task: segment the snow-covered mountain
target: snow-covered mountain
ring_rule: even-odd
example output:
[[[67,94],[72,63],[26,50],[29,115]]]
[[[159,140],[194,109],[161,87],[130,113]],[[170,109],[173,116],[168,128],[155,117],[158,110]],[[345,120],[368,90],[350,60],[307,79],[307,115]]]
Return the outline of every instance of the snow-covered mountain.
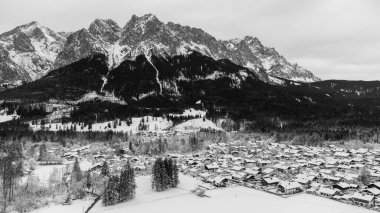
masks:
[[[8,65],[8,73],[18,73],[18,77],[27,81],[36,79],[47,73],[53,66],[57,68],[69,64],[94,53],[102,53],[107,55],[109,68],[114,68],[127,59],[133,59],[140,54],[161,56],[187,54],[193,50],[215,59],[228,59],[237,64],[249,68],[259,76],[261,80],[273,82],[270,76],[305,82],[320,81],[312,73],[297,65],[289,62],[272,48],[265,47],[257,38],[247,37],[225,41],[218,40],[211,35],[200,29],[172,23],[163,23],[155,16],[150,13],[140,17],[133,15],[124,27],[119,27],[117,23],[109,19],[105,20],[97,19],[91,23],[88,29],[82,29],[72,33],[56,33],[34,22],[17,28],[0,36],[2,41],[9,41],[0,43],[0,58],[9,54],[10,59]],[[42,32],[41,37],[45,38],[44,43],[37,43],[31,32],[37,27]],[[16,47],[11,45],[14,40],[23,42]],[[16,29],[26,35],[17,35]]]
[[[308,82],[313,82],[322,80],[315,76],[309,71],[295,64],[289,62],[273,48],[266,47],[255,37],[247,36],[241,39],[234,39],[224,42],[230,51],[238,52],[236,54],[247,52],[247,54],[251,53],[257,58],[258,62],[266,71],[270,76],[282,78],[295,81]],[[246,66],[250,68],[250,57],[247,62]]]
[[[41,25],[36,22],[32,22],[25,25],[19,26],[10,31],[0,35],[0,80],[1,82],[21,80],[29,81],[37,79],[44,75],[49,71],[54,68],[54,63],[58,54],[64,46],[66,40],[65,37],[44,26]]]

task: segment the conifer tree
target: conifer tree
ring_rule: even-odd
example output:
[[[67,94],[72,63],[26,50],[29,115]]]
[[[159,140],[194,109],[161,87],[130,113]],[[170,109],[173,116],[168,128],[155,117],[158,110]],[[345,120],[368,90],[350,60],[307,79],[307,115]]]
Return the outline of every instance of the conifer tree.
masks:
[[[46,144],[44,143],[40,145],[39,150],[39,159],[37,160],[42,161],[46,160],[47,152]]]
[[[108,181],[105,188],[103,198],[103,203],[105,206],[112,205],[116,204],[119,200],[118,188],[119,184],[119,177],[117,176],[111,176]]]
[[[165,164],[163,160],[161,160],[159,166],[160,164],[160,171],[159,175],[162,177],[160,177],[161,181],[162,191],[167,190],[165,189],[169,188],[169,178],[168,173],[166,169]]]
[[[132,141],[130,141],[129,144],[129,150],[132,151],[130,152],[134,154],[134,151]]]
[[[135,197],[135,191],[136,187],[135,180],[134,171],[129,162],[128,161],[120,175],[119,188],[118,186],[119,192],[119,202],[121,202],[132,199]]]
[[[16,169],[15,170],[15,174],[18,178],[19,177],[23,176],[24,172],[24,168],[23,163],[21,160],[17,165]]]
[[[167,177],[165,185],[169,187],[171,187],[173,184],[173,173],[172,168],[173,170],[173,162],[171,158],[165,158],[164,162],[164,166],[167,174]]]
[[[101,169],[101,175],[105,176],[109,176],[110,172],[110,171],[107,161],[104,161]]]
[[[76,182],[80,182],[83,178],[83,175],[81,170],[80,167],[78,158],[75,159],[77,160],[75,160],[72,172],[72,181]]]
[[[130,164],[128,161],[127,166],[129,169],[128,176],[129,180],[128,193],[129,197],[127,198],[132,199],[135,197],[135,192],[137,185],[136,187],[135,176],[134,169]]]
[[[92,180],[91,173],[89,172],[87,172],[86,181],[86,186],[89,190],[92,186]]]
[[[152,189],[156,191],[163,191],[167,189],[168,188],[173,188],[177,186],[179,182],[178,173],[178,167],[176,161],[171,158],[167,158],[163,160],[161,158],[157,158],[155,162],[154,163],[152,170]]]
[[[173,160],[173,162],[172,166],[173,166],[172,170],[173,174],[173,178],[172,187],[177,187],[178,183],[179,185],[179,181],[178,172],[179,172],[178,167],[176,160]]]
[[[161,166],[160,164],[161,158],[157,158],[154,163],[152,170],[152,189],[156,191],[163,191],[162,180],[161,180],[162,178],[160,172],[161,174]]]
[[[128,192],[129,194],[128,188],[130,183],[129,182],[129,168],[125,167],[122,171],[120,175],[119,185],[118,188],[119,198],[119,202],[122,202],[128,200],[129,196]]]

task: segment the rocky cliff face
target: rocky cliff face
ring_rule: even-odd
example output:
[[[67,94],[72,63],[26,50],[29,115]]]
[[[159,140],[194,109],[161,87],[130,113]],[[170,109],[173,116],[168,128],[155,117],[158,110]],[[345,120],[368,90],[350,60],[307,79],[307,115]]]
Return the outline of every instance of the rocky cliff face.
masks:
[[[0,82],[20,80],[31,81],[39,78],[46,74],[49,71],[54,68],[54,63],[58,54],[63,48],[66,41],[65,37],[35,22],[31,22],[31,23],[17,27],[10,31],[0,35],[0,56],[2,60],[0,62]]]

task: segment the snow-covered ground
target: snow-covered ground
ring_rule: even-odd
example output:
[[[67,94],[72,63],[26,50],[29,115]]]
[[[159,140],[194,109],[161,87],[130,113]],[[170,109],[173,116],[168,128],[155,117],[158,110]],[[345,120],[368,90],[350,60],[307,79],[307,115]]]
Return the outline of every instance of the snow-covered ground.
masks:
[[[17,113],[11,114],[10,115],[3,112],[5,111],[3,109],[1,112],[5,114],[0,115],[0,123],[7,122],[7,121],[19,119],[19,115],[15,114]]]
[[[184,132],[193,132],[198,131],[201,129],[212,129],[218,131],[224,131],[220,128],[217,125],[211,121],[203,118],[191,119],[173,127],[173,123],[162,117],[144,116],[146,117],[140,117],[132,118],[132,124],[128,126],[125,121],[121,121],[121,126],[118,122],[115,129],[113,126],[114,121],[109,121],[100,123],[96,123],[92,124],[92,131],[107,131],[111,130],[115,132],[129,132],[135,133],[140,132],[138,126],[143,118],[148,132],[155,132],[159,133],[168,130],[172,127],[173,131]],[[60,123],[49,123],[44,126],[45,130],[54,131],[70,129],[74,124],[70,122],[64,124]],[[206,112],[198,110],[191,109],[184,112],[183,115],[200,115],[201,117],[205,116]],[[76,122],[76,127],[77,131],[81,132],[85,132],[89,131],[88,126],[86,126],[82,129],[80,125]],[[40,124],[32,125],[30,121],[29,125],[34,131],[42,129]],[[109,124],[111,124],[111,128],[108,128]]]
[[[216,126],[216,124],[211,121],[207,119],[203,120],[203,118],[199,118],[195,119],[192,119],[180,124],[176,125],[173,129],[173,130],[181,132],[191,132],[198,131],[201,129],[211,129],[219,131],[223,131],[222,129]]]
[[[169,114],[169,115],[174,117],[189,116],[195,116],[193,117],[197,116],[204,117],[206,115],[206,111],[198,110],[191,108],[190,109],[186,109],[182,114]]]
[[[73,162],[67,162],[67,164],[59,165],[38,165],[34,171],[31,173],[34,175],[38,178],[41,184],[43,184],[47,185],[49,180],[50,175],[53,173],[54,169],[57,169],[60,175],[61,174],[62,175],[66,169],[66,168],[68,164],[70,168],[71,166],[72,168]],[[86,160],[84,160],[80,162],[80,167],[82,171],[86,171],[91,168],[92,164]]]
[[[190,193],[190,190],[196,187],[201,182],[191,177],[180,175],[180,183],[177,189],[170,189],[164,192],[153,192],[151,189],[150,176],[137,177],[136,181],[137,185],[136,198],[131,201],[108,207],[103,206],[101,202],[97,203],[91,211],[91,213],[122,213],[127,212],[150,213],[162,213],[160,212],[173,213],[216,212],[220,213],[243,212],[288,213],[341,213],[363,213],[374,212],[367,209],[338,202],[324,198],[306,194],[299,195],[287,198],[284,198],[264,192],[244,187],[233,187],[211,190],[205,193],[212,198],[200,198]],[[91,202],[85,201],[74,201],[73,205],[65,206],[61,205],[46,207],[33,211],[33,213],[52,213],[81,212],[89,206]]]
[[[94,92],[90,92],[82,96],[79,100],[71,102],[75,104],[95,100],[107,101],[108,102],[115,103],[119,104],[126,105],[126,102],[117,97],[112,94],[105,92],[105,95],[100,95],[93,91]],[[102,88],[107,81],[108,80],[102,78],[102,79],[104,82],[104,84],[102,86]]]
[[[50,175],[53,173],[54,169],[58,169],[58,171],[62,174],[66,167],[66,165],[38,165],[34,171],[31,173],[36,176],[42,184],[46,184],[47,186],[49,179]]]
[[[119,122],[116,126],[116,128],[113,128],[113,120],[105,122],[92,124],[92,131],[107,131],[111,130],[115,132],[130,132],[134,133],[139,132],[138,127],[142,119],[144,119],[145,123],[148,127],[147,131],[157,132],[162,131],[172,126],[172,122],[167,120],[161,117],[144,116],[146,117],[140,117],[132,118],[132,123],[129,127],[126,123],[126,121],[121,121],[121,125],[119,127]],[[56,131],[61,130],[70,129],[73,123],[69,122],[64,124],[60,123],[53,123],[45,125],[45,129],[52,131]],[[78,123],[76,125],[77,131],[85,132],[89,131],[88,126],[87,126],[82,129]],[[30,123],[31,128],[34,130],[40,130],[42,125],[33,125]],[[108,127],[109,122],[111,124],[111,128]]]

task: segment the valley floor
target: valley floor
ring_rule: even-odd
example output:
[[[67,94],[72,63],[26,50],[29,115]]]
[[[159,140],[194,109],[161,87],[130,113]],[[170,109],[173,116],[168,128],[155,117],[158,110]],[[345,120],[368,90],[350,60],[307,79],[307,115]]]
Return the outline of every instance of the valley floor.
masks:
[[[171,189],[164,192],[153,192],[151,189],[150,176],[141,176],[136,178],[137,185],[136,198],[131,201],[112,206],[105,207],[99,201],[90,212],[93,213],[120,213],[127,212],[150,213],[158,213],[162,212],[171,213],[185,213],[204,212],[208,211],[221,213],[242,212],[256,212],[277,213],[281,212],[298,213],[302,213],[306,212],[311,213],[344,213],[356,213],[373,212],[367,209],[342,203],[321,197],[305,194],[284,198],[264,192],[240,186],[235,187],[221,188],[207,191],[205,194],[211,197],[200,198],[189,192],[202,182],[194,178],[180,174],[180,183],[177,189]],[[68,205],[64,206],[60,205],[45,207],[34,211],[31,213],[49,213],[84,212],[91,203],[87,198],[86,200],[74,201],[72,205]]]

